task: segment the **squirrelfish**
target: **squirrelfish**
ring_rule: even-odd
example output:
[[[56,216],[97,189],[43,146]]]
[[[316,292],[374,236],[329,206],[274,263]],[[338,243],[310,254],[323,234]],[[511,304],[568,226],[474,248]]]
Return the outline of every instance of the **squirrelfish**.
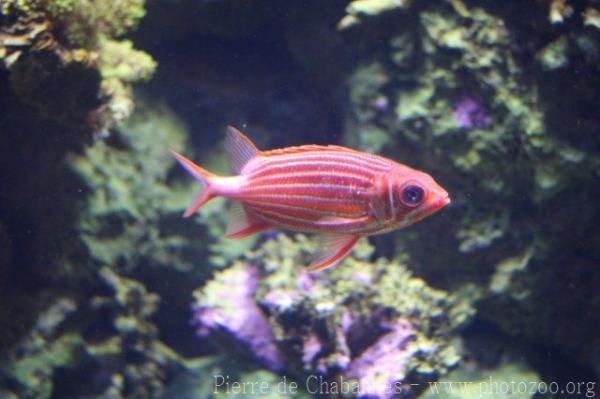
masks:
[[[236,201],[232,208],[226,235],[232,239],[274,228],[321,234],[320,247],[309,267],[309,271],[319,271],[343,261],[360,237],[383,233],[408,226],[430,215],[450,203],[449,195],[430,175],[384,157],[336,145],[302,145],[261,152],[243,133],[232,127],[228,127],[225,145],[236,176],[219,176],[206,170],[179,153],[172,151],[178,162],[201,183],[202,187],[197,197],[183,215],[189,217],[208,201],[217,196],[222,196]]]

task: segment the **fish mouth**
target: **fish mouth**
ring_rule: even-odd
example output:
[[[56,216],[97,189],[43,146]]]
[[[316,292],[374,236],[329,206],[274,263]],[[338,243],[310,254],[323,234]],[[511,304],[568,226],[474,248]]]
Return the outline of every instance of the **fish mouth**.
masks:
[[[430,215],[434,212],[438,211],[447,205],[451,202],[450,197],[447,193],[444,197],[441,197],[429,203],[427,207],[427,214]]]
[[[427,216],[437,211],[451,203],[451,199],[447,193],[446,195],[435,200],[430,202],[424,211]]]
[[[450,204],[451,202],[451,200],[448,194],[446,196],[439,199],[432,204],[432,207],[438,209],[442,208]]]
[[[411,223],[418,221],[436,212],[451,203],[451,200],[448,194],[444,196],[429,202],[425,204],[420,208],[418,208],[411,212],[408,217]]]

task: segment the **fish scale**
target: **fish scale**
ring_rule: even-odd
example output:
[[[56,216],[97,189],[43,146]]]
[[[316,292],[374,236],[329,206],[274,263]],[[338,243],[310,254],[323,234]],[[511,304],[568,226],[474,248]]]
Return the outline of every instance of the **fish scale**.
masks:
[[[261,173],[257,174],[251,169],[243,172],[248,174],[247,186],[241,190],[241,197],[247,202],[247,209],[263,220],[274,218],[284,227],[310,232],[326,231],[331,232],[336,230],[336,224],[317,222],[325,216],[329,217],[358,218],[366,216],[369,210],[370,187],[372,187],[372,181],[378,170],[369,170],[363,163],[355,162],[351,158],[345,159],[346,163],[341,163],[338,158],[318,154],[319,146],[312,146],[301,155],[297,154],[291,155],[267,154],[261,164]],[[290,162],[285,172],[281,172],[281,163]],[[346,174],[350,168],[355,173],[351,176]],[[325,160],[328,169],[320,168]],[[297,158],[306,158],[300,162]],[[257,199],[261,204],[256,204]]]

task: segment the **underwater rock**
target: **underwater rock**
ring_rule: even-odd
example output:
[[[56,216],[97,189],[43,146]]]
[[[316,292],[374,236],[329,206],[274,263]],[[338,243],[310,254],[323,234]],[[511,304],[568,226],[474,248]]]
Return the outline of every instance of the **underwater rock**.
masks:
[[[540,62],[546,70],[554,70],[568,66],[569,61],[567,53],[568,43],[566,36],[562,36],[539,51],[537,55],[536,55]]]
[[[400,318],[392,323],[383,323],[384,332],[373,344],[368,347],[349,364],[347,374],[350,378],[358,380],[358,386],[360,387],[359,396],[383,398],[392,397],[396,394],[410,392],[411,388],[406,383],[407,377],[406,373],[410,368],[410,364],[418,349],[412,342],[414,337],[411,324]]]
[[[45,312],[40,315],[38,321],[34,327],[22,340],[19,346],[9,353],[0,370],[0,385],[6,387],[16,384],[16,390],[11,394],[21,397],[49,398],[54,388],[52,379],[55,369],[71,365],[76,359],[77,350],[81,348],[83,341],[79,335],[67,332],[60,334],[58,330],[65,321],[76,309],[76,304],[72,299],[64,297],[53,301]],[[0,396],[9,395],[0,388]]]
[[[482,103],[469,96],[462,97],[455,103],[452,115],[459,127],[466,128],[484,128],[490,124],[491,120],[488,112]]]
[[[591,7],[586,8],[585,12],[584,13],[584,25],[587,26],[591,26],[600,29],[600,10],[597,8]]]
[[[549,21],[555,24],[564,22],[564,20],[572,15],[574,10],[573,10],[572,6],[568,4],[570,0],[550,0],[549,4],[550,4],[548,16]]]
[[[258,283],[259,273],[257,268],[249,264],[241,268],[229,268],[220,273],[216,277],[200,290],[195,293],[196,302],[192,307],[193,316],[192,323],[197,326],[197,334],[202,337],[208,335],[212,330],[223,329],[229,332],[248,347],[269,369],[276,371],[283,369],[283,360],[275,344],[272,331],[265,315],[255,302],[254,297]],[[215,302],[209,301],[212,299],[218,300]]]
[[[156,398],[161,396],[165,390],[167,381],[185,367],[182,359],[159,339],[158,329],[151,319],[157,309],[160,298],[156,293],[151,293],[138,281],[121,276],[108,267],[99,270],[99,275],[112,292],[108,295],[99,295],[91,298],[88,306],[94,311],[105,314],[116,333],[111,333],[105,330],[106,326],[98,331],[93,339],[88,340],[86,347],[86,355],[92,358],[97,366],[92,372],[103,376],[102,385],[94,389],[104,392],[99,397],[149,397]],[[72,370],[76,376],[78,370]]]
[[[346,15],[339,21],[337,26],[339,30],[343,30],[360,23],[362,17],[375,16],[385,12],[400,8],[409,6],[412,0],[352,0],[346,7]]]
[[[53,32],[53,24],[41,11],[18,16],[15,21],[5,26],[0,18],[0,61],[10,72],[8,77],[11,89],[20,100],[34,107],[45,116],[75,127],[97,127],[99,115],[98,111],[102,103],[98,98],[98,94],[101,78],[96,65],[97,54],[83,49],[68,49],[58,42]]]
[[[167,176],[175,162],[165,150],[169,148],[179,149],[183,148],[187,133],[184,125],[166,106],[143,106],[143,107],[114,133],[114,139],[99,141],[86,149],[84,155],[71,157],[70,163],[74,171],[83,178],[90,192],[85,201],[77,228],[93,259],[102,264],[109,264],[125,269],[133,268],[143,259],[151,263],[181,269],[190,269],[194,260],[200,258],[192,245],[191,234],[180,234],[176,225],[185,230],[185,221],[179,218],[186,199],[194,188],[190,185],[171,187],[167,185]]]
[[[146,0],[128,0],[117,2],[106,0],[95,1],[89,0],[80,1],[76,0],[4,0],[0,6],[1,14],[8,19],[14,16],[39,11],[47,15],[57,26],[68,42],[85,47],[93,46],[100,37],[114,37],[119,36],[136,27],[139,21],[145,14],[144,4]]]
[[[367,63],[358,64],[351,76],[349,93],[368,93],[350,98],[344,141],[365,148],[377,148],[389,156],[433,173],[447,186],[454,205],[446,211],[447,219],[439,217],[396,236],[395,247],[407,254],[427,281],[455,292],[478,284],[470,299],[484,319],[529,342],[542,342],[571,354],[567,356],[587,368],[594,368],[594,355],[583,353],[597,341],[582,326],[597,323],[598,301],[580,303],[574,294],[554,296],[549,292],[569,293],[574,285],[584,296],[593,297],[593,283],[600,273],[592,271],[585,282],[573,275],[592,264],[598,240],[597,227],[590,222],[598,217],[598,211],[587,204],[598,192],[596,183],[600,164],[599,119],[594,111],[597,100],[598,75],[594,72],[598,57],[598,32],[575,22],[575,14],[569,17],[570,0],[528,5],[532,18],[525,23],[517,15],[526,11],[521,7],[500,6],[462,7],[469,3],[424,4],[393,11],[398,19],[418,21],[418,29],[410,25],[393,30],[380,26],[378,40],[389,43],[387,52],[374,54]],[[374,28],[358,25],[352,33],[372,38]],[[585,322],[572,320],[568,309],[582,308]],[[558,314],[569,330],[549,327]],[[373,109],[373,100],[386,97],[386,107]],[[545,20],[549,4],[556,23],[552,25]],[[401,46],[403,36],[412,38],[412,47]],[[518,265],[508,262],[525,255],[528,261]],[[593,7],[592,2],[583,1],[578,7]],[[558,23],[559,14],[570,22]]]
[[[115,398],[129,398],[133,397],[158,398],[164,392],[166,383],[170,378],[187,367],[182,359],[158,339],[158,328],[149,320],[156,311],[159,298],[156,294],[149,292],[140,282],[118,275],[108,267],[103,267],[96,275],[96,295],[84,291],[77,300],[67,297],[60,297],[48,302],[47,309],[40,314],[35,325],[28,334],[22,337],[19,343],[4,355],[4,362],[0,368],[0,397],[45,398],[58,397]],[[89,383],[80,384],[83,379]]]
[[[271,368],[294,373],[299,379],[306,378],[309,394],[311,389],[308,378],[318,375],[329,381],[340,375],[368,395],[391,397],[395,389],[405,390],[408,376],[421,373],[429,377],[442,375],[460,360],[450,344],[451,336],[472,317],[473,311],[468,304],[439,290],[435,290],[410,274],[404,266],[397,262],[380,259],[373,263],[366,261],[374,249],[365,243],[358,245],[355,254],[329,273],[311,274],[302,269],[316,243],[299,234],[293,239],[280,234],[274,239],[270,239],[247,258],[216,274],[214,278],[195,292],[193,323],[199,326],[201,335],[219,328],[227,331]]]
[[[9,72],[9,81],[16,97],[35,108],[42,114],[67,126],[98,134],[104,132],[129,115],[133,107],[131,83],[144,80],[153,74],[156,64],[149,55],[133,49],[130,42],[115,42],[110,38],[118,36],[135,27],[144,13],[144,0],[133,0],[117,3],[105,0],[99,2],[64,0],[39,1],[35,0],[17,1],[10,0],[1,3],[0,26],[0,62]]]

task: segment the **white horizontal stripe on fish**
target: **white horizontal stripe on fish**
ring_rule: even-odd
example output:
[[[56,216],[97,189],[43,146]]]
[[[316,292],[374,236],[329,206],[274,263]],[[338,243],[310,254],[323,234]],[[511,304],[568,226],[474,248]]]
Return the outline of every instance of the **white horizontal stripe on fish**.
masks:
[[[343,151],[331,151],[323,150],[321,151],[310,151],[291,154],[279,155],[273,156],[273,160],[277,160],[279,162],[291,161],[295,158],[306,159],[321,159],[325,158],[346,159],[355,159],[381,166],[382,167],[388,167],[391,161],[376,155],[353,150]]]
[[[360,219],[359,220],[347,219],[341,218],[336,220],[335,218],[323,218],[323,220],[313,220],[305,218],[292,216],[284,213],[283,214],[276,211],[257,209],[256,208],[255,212],[267,217],[273,217],[293,222],[297,222],[309,225],[313,227],[325,228],[330,227],[348,227],[359,226],[364,224],[364,220]]]
[[[284,182],[262,186],[256,186],[253,184],[245,188],[244,189],[244,193],[250,193],[263,190],[274,189],[278,190],[295,189],[321,189],[335,191],[341,191],[345,194],[352,195],[360,194],[369,190],[363,187],[358,187],[345,184],[317,183],[304,183]]]
[[[386,162],[379,160],[367,159],[354,153],[333,153],[329,155],[317,153],[319,154],[298,154],[283,156],[273,156],[273,158],[266,158],[253,168],[248,174],[257,174],[268,168],[272,168],[283,167],[288,168],[292,166],[305,165],[312,167],[320,163],[325,163],[339,167],[345,167],[354,166],[363,172],[374,172],[368,169],[375,169],[376,172],[383,172],[391,169],[391,162]]]
[[[358,204],[363,205],[367,202],[367,198],[355,198],[351,197],[340,199],[341,198],[324,197],[302,194],[278,194],[266,193],[264,194],[258,194],[254,195],[251,199],[244,198],[242,201],[246,202],[251,200],[256,201],[260,200],[263,201],[271,200],[275,203],[280,203],[280,201],[290,200],[310,202],[328,202],[339,203],[341,200],[345,203],[354,204]]]
[[[252,170],[246,175],[251,176],[263,173],[267,170],[272,171],[285,171],[289,173],[295,169],[299,172],[324,172],[333,171],[341,173],[347,173],[350,175],[357,175],[367,177],[383,172],[379,170],[374,170],[363,165],[348,163],[341,164],[340,162],[333,160],[305,161],[299,160],[283,163],[273,163],[262,165],[261,170]]]
[[[315,153],[311,153],[307,154],[295,154],[292,156],[276,156],[272,158],[266,158],[268,161],[262,167],[269,165],[277,166],[290,163],[294,163],[299,161],[308,163],[313,162],[318,162],[322,161],[327,162],[338,162],[339,165],[344,166],[350,164],[359,164],[366,168],[372,168],[386,170],[390,167],[390,161],[386,162],[378,159],[376,160],[359,155],[355,153],[333,153],[329,154]]]
[[[252,185],[272,181],[282,180],[286,178],[290,180],[297,178],[309,178],[313,177],[316,179],[323,179],[329,177],[334,179],[339,178],[343,178],[355,180],[357,184],[366,185],[371,185],[372,181],[371,177],[364,176],[364,174],[355,174],[346,172],[330,171],[332,172],[315,170],[313,171],[305,171],[301,172],[285,171],[281,173],[271,174],[257,177],[253,177],[254,173],[248,175],[248,180]],[[319,166],[328,166],[324,163],[320,163]],[[280,170],[280,168],[272,168],[276,169]]]
[[[304,211],[308,213],[313,213],[317,215],[326,216],[352,215],[358,217],[367,215],[367,212],[352,212],[346,213],[338,211],[330,211],[297,205],[293,205],[280,203],[264,203],[259,201],[251,200],[247,200],[243,202],[249,205],[255,209],[259,211],[265,208],[262,207],[275,208],[284,210],[299,211]]]

